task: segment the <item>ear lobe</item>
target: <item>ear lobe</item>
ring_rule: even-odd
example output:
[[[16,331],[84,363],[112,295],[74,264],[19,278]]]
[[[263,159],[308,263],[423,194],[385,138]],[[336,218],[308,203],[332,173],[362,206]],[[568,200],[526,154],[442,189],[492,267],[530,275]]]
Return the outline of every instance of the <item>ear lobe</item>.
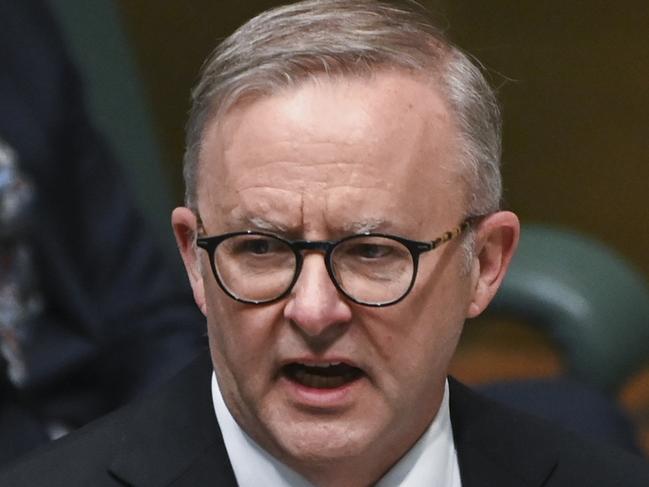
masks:
[[[206,315],[205,291],[200,262],[196,250],[195,241],[195,237],[197,230],[197,224],[196,217],[192,211],[185,207],[178,207],[173,210],[171,219],[174,235],[192,288],[195,301],[202,313]]]
[[[502,211],[490,215],[484,218],[475,231],[475,256],[477,269],[474,273],[475,284],[473,290],[473,295],[467,313],[468,319],[479,315],[487,306],[495,295],[503,280],[518,243],[520,232],[520,224],[516,215],[510,212]]]

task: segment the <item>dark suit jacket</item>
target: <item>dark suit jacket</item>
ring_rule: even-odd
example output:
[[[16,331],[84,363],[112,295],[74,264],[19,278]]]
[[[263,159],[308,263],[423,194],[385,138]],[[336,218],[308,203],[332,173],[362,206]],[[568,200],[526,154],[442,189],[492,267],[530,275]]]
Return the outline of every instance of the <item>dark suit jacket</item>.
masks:
[[[212,405],[210,386],[211,365],[207,352],[156,393],[95,422],[16,464],[0,478],[2,487],[132,486],[137,487],[184,486],[191,487],[236,485]],[[511,411],[479,396],[455,381],[450,382],[451,416],[461,472],[463,487],[491,486],[496,487],[557,487],[596,486],[645,487],[649,485],[649,468],[644,461],[619,451],[586,443],[574,436],[557,430],[545,423]]]

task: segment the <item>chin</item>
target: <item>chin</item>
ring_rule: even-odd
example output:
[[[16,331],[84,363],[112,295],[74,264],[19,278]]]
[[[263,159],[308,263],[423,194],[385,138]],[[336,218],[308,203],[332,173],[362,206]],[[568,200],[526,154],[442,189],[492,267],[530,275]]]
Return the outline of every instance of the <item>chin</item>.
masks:
[[[376,439],[369,430],[356,423],[325,418],[318,418],[311,420],[297,420],[271,425],[271,433],[278,448],[281,456],[281,460],[294,468],[299,465],[328,466],[346,461],[352,461],[362,453],[367,453]]]

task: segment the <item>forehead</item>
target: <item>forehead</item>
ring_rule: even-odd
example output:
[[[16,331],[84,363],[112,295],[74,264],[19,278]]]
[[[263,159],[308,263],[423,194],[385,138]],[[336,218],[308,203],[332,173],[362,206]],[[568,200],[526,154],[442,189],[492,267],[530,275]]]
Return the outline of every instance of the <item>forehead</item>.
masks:
[[[284,224],[290,227],[306,226],[315,219],[325,225],[354,226],[366,221],[387,221],[413,225],[420,224],[425,216],[449,211],[448,206],[458,207],[462,192],[459,184],[455,126],[445,101],[433,84],[399,71],[386,71],[367,78],[320,77],[271,95],[238,103],[221,120],[211,122],[205,131],[200,158],[198,197],[201,213],[208,211],[225,224],[245,219],[283,216]]]

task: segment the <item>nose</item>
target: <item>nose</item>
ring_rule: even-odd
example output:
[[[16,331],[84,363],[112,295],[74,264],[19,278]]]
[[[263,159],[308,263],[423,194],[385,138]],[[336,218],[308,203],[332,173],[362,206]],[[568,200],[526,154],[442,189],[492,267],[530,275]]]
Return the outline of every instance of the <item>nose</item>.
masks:
[[[290,320],[307,338],[330,340],[338,336],[345,328],[351,319],[351,309],[348,303],[336,288],[327,271],[322,254],[318,253],[309,253],[305,255],[299,278],[291,292],[284,310],[284,317]]]

